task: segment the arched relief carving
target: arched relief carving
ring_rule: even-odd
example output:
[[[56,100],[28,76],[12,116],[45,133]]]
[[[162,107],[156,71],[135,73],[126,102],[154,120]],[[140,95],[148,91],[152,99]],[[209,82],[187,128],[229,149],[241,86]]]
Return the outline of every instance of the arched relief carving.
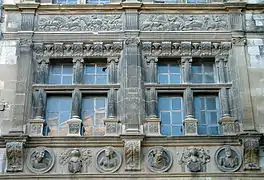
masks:
[[[55,43],[34,43],[34,47],[33,48],[35,57],[43,56],[46,57],[73,57],[90,56],[94,56],[113,57],[119,57],[123,48],[123,43],[121,42],[113,42],[109,43],[99,42],[84,43],[80,42],[66,42],[64,43],[59,42]]]
[[[230,50],[231,50],[232,44],[231,42],[189,42],[185,41],[187,42],[142,42],[142,51],[145,57],[151,56],[157,57],[161,57],[182,56],[189,56],[200,57],[215,56],[219,55],[223,56],[227,56],[228,55]]]

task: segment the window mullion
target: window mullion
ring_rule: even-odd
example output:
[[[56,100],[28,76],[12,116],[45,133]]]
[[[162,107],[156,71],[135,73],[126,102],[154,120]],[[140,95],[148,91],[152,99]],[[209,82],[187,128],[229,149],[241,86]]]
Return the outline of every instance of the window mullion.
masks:
[[[183,56],[182,58],[181,56],[182,69],[181,74],[182,72],[182,77],[183,83],[191,83],[191,67],[192,57],[188,56]]]

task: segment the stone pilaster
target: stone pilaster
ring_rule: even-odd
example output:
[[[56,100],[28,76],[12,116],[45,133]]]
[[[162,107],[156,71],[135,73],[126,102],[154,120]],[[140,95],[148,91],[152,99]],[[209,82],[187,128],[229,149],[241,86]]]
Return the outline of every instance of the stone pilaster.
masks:
[[[79,89],[75,88],[72,95],[72,110],[71,114],[72,118],[71,119],[67,121],[68,127],[68,136],[80,136],[81,134],[82,120],[80,119],[81,113],[81,105],[82,95]]]
[[[111,88],[108,93],[108,112],[107,110],[108,115],[106,120],[104,122],[106,128],[105,135],[106,136],[115,136],[119,135],[120,131],[120,127],[119,120],[117,118],[117,110],[116,108],[117,94],[116,90],[113,88]]]
[[[185,91],[184,92],[184,104],[185,104],[184,108],[184,112],[186,116],[183,122],[184,130],[184,135],[197,135],[198,133],[198,120],[196,119],[194,119],[193,100],[193,93],[190,87],[187,87]]]
[[[181,56],[182,70],[182,77],[183,83],[191,83],[191,67],[192,57],[188,56],[183,56],[182,58]]]
[[[48,81],[49,65],[49,59],[47,58],[42,58],[38,60],[37,61],[37,70],[35,82],[39,84],[46,84]]]
[[[226,77],[225,77],[227,73],[225,72],[226,70],[225,65],[227,61],[227,56],[216,56],[215,60],[216,64],[217,71],[218,83],[226,83]]]
[[[32,136],[43,136],[43,129],[45,122],[44,117],[45,113],[46,99],[46,94],[43,88],[42,88],[38,90],[40,91],[35,91],[33,94],[33,103],[34,107],[33,114],[34,114],[33,116],[34,118],[29,121],[29,135]]]
[[[157,83],[157,67],[158,57],[146,57],[146,61],[149,67],[148,71],[146,72],[147,74],[147,78],[149,83]]]
[[[83,72],[84,74],[83,69],[84,68],[83,65],[84,61],[83,58],[73,58],[73,83],[76,84],[82,84],[83,82]]]
[[[109,84],[113,84],[117,83],[117,71],[116,69],[118,61],[119,63],[119,58],[117,57],[110,57],[107,59],[108,67],[108,82]]]

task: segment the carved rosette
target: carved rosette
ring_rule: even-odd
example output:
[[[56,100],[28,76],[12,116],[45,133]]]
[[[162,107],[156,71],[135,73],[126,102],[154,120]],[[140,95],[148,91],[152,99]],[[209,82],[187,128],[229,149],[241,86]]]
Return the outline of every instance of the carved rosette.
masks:
[[[16,172],[23,171],[23,164],[24,160],[23,155],[23,147],[24,143],[22,142],[12,141],[14,142],[7,142],[6,144],[6,148],[7,166],[7,172]]]
[[[218,149],[215,154],[215,162],[220,170],[224,172],[234,172],[238,170],[241,167],[242,163],[242,157],[238,150],[235,148],[231,146],[223,146]]]
[[[122,163],[122,157],[120,153],[115,149],[112,147],[106,147],[100,150],[99,150],[96,156],[96,167],[98,171],[103,172],[112,172],[112,173],[117,171],[120,167]]]
[[[29,170],[35,173],[45,173],[51,170],[54,165],[55,160],[55,156],[52,150],[44,147],[40,147],[32,149],[31,149],[27,157],[27,159],[26,163]]]
[[[92,160],[91,150],[87,149],[82,149],[72,148],[74,149],[69,149],[64,151],[64,152],[59,155],[59,161],[60,165],[65,166],[67,165],[68,167],[69,172],[74,173],[82,172],[85,166],[85,172],[89,171],[88,170],[88,166],[91,164]]]
[[[92,56],[102,56],[113,57],[111,56],[119,57],[123,48],[123,46],[122,42],[114,42],[110,43],[98,42],[89,43],[75,42],[66,42],[60,43],[34,43],[34,48],[33,48],[35,56],[40,57],[38,56],[51,57],[71,57]]]
[[[150,56],[155,57],[160,56],[164,57],[177,56],[193,56],[197,57],[198,56],[204,57],[205,56],[216,56],[218,55],[225,56],[229,55],[229,51],[230,51],[232,46],[231,42],[189,42],[185,41],[187,42],[142,42],[142,49],[143,53],[146,57]]]
[[[141,155],[141,140],[125,140],[124,148],[124,152],[126,169],[128,171],[137,171],[141,169],[140,163]]]
[[[173,160],[171,153],[166,149],[162,147],[153,147],[148,151],[147,156],[148,167],[150,171],[160,173],[168,171],[171,168]]]

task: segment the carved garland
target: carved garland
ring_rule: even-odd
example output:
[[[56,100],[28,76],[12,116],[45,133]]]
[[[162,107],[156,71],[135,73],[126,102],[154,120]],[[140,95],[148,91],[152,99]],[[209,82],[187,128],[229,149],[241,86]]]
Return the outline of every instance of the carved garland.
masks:
[[[146,56],[199,56],[214,56],[218,55],[225,56],[229,54],[229,50],[230,50],[232,46],[232,42],[142,42],[142,46],[143,54]]]
[[[121,51],[123,48],[122,42],[103,43],[103,42],[84,43],[78,42],[74,43],[68,42],[70,43],[34,43],[34,52],[35,56],[54,57],[69,57],[92,56],[108,56],[106,57],[113,56],[120,56]]]

